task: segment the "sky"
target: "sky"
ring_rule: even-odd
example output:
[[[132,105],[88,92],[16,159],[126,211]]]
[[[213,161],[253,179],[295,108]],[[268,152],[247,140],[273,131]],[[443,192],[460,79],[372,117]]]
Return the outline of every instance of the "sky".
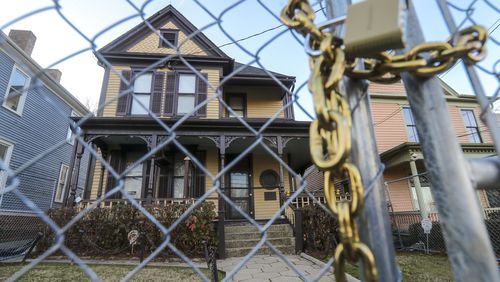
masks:
[[[59,68],[62,72],[61,84],[86,105],[95,106],[99,98],[104,71],[98,66],[89,41],[93,42],[97,50],[142,21],[136,10],[125,0],[61,0],[56,3],[61,7],[60,14],[53,8],[24,18],[12,24],[8,24],[25,14],[46,7],[54,7],[55,3],[50,0],[0,0],[3,4],[0,13],[0,26],[6,34],[11,29],[25,29],[32,30],[38,38],[32,57],[43,67]],[[139,7],[146,3],[144,10],[146,19],[170,3],[212,40],[218,46],[261,33],[248,39],[221,47],[224,52],[237,61],[243,63],[252,62],[257,56],[260,63],[269,70],[297,77],[297,88],[306,82],[309,74],[308,59],[301,45],[302,41],[301,36],[294,36],[283,27],[276,16],[288,1],[284,0],[249,0],[245,1],[225,0],[212,0],[202,1],[204,8],[193,0],[128,0]],[[443,41],[449,35],[436,3],[432,0],[420,0],[415,2],[417,13],[427,41]],[[500,14],[483,2],[478,0],[472,18],[478,23],[490,29],[492,37],[500,39]],[[440,77],[460,94],[473,94],[461,63]],[[488,57],[480,64],[491,71],[500,53],[500,47],[490,41],[488,45]],[[499,86],[495,78],[480,71],[480,77],[488,95],[492,95]],[[299,93],[299,102],[312,116],[312,98],[304,86]],[[309,115],[295,106],[296,119],[307,120]],[[462,22],[465,13],[452,9],[456,22]],[[456,0],[451,2],[463,8],[470,1]],[[317,22],[325,21],[325,16],[322,11],[317,11]],[[215,23],[213,16],[221,18],[220,26]],[[320,5],[315,3],[314,10],[320,10]],[[74,26],[72,28],[64,18]]]

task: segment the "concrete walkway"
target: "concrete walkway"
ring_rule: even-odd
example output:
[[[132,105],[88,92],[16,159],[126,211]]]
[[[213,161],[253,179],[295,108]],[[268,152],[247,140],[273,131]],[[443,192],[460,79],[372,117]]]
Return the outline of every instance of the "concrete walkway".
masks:
[[[277,256],[267,255],[256,255],[249,260],[233,277],[233,281],[279,281],[288,282],[303,281],[298,274]],[[323,266],[316,262],[297,255],[288,255],[287,258],[302,272],[307,275],[307,278],[312,280],[319,272]],[[239,258],[235,257],[217,261],[218,270],[219,269],[226,272],[226,274],[233,270],[235,267],[243,258]],[[330,269],[319,281],[335,281],[334,275]],[[351,279],[348,276],[348,281],[358,281],[355,279]]]

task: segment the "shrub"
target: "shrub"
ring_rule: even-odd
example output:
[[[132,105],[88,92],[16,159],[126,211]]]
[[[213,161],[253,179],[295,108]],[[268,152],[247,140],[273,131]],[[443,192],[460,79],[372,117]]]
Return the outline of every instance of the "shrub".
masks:
[[[132,251],[129,246],[128,235],[131,230],[136,230],[143,234],[143,242],[146,252],[152,252],[165,240],[164,235],[156,225],[150,221],[139,211],[130,205],[118,204],[112,207],[104,208],[95,208],[67,230],[64,234],[64,244],[78,255],[129,255]],[[189,216],[177,224],[168,237],[172,245],[187,255],[199,257],[204,256],[204,241],[211,247],[217,244],[213,221],[216,219],[215,207],[213,203],[206,203],[202,204],[191,212]],[[179,204],[171,204],[163,206],[155,205],[146,206],[145,209],[151,213],[167,230],[191,205]],[[67,224],[79,211],[73,208],[50,209],[48,214],[53,221],[60,226]],[[44,237],[39,246],[39,250],[44,251],[54,243],[55,235],[47,225],[40,227]],[[162,255],[172,254],[167,247],[162,251]],[[138,244],[133,250],[134,255],[139,253]]]
[[[429,235],[429,249],[437,251],[446,252],[446,248],[444,239],[442,233],[441,227],[439,222],[433,222],[431,231]],[[427,244],[426,234],[425,234],[420,222],[413,224],[409,226],[409,236],[408,240],[411,245],[420,242]]]
[[[307,252],[312,253],[318,253],[325,255],[332,252],[336,246],[338,241],[337,234],[338,224],[337,219],[323,210],[323,209],[316,205],[311,205],[302,208],[303,216],[304,247]]]

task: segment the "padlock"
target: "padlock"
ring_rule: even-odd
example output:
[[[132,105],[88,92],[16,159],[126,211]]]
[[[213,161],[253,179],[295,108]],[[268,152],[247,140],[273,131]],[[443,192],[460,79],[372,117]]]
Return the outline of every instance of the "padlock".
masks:
[[[350,58],[359,57],[373,57],[382,51],[404,48],[405,44],[405,20],[407,8],[405,1],[401,0],[368,0],[350,6],[348,9],[346,24],[346,33],[344,41],[346,56]]]

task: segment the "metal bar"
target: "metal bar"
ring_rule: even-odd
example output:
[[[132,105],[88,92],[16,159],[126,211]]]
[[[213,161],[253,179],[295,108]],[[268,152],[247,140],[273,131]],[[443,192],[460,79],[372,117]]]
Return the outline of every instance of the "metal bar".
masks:
[[[487,125],[493,139],[496,151],[500,153],[500,129],[497,124],[495,116],[492,114],[489,100],[483,88],[478,75],[473,65],[463,64],[465,65],[465,69],[471,83],[471,85],[476,95],[476,99],[481,108],[481,120]],[[447,6],[446,0],[436,0],[449,30],[452,34],[456,31],[457,27],[450,11]],[[495,173],[500,173],[500,170]]]
[[[217,227],[218,237],[218,251],[219,259],[225,259],[225,203],[222,196],[218,195],[218,223]],[[225,137],[223,134],[220,138],[218,146],[219,148],[220,164],[219,171],[224,170],[225,164]],[[219,178],[221,193],[225,193],[225,174]]]
[[[365,193],[370,190],[364,201],[364,207],[359,219],[360,237],[363,242],[369,246],[374,255],[378,271],[379,281],[399,281],[400,277],[400,273],[395,260],[395,253],[391,230],[389,217],[386,200],[384,193],[384,181],[380,171],[382,168],[376,144],[370,105],[369,95],[367,93],[367,85],[366,81],[356,80],[348,78],[344,78],[344,83],[346,91],[348,95],[350,107],[357,107],[352,113],[352,144],[351,159],[358,167],[361,173],[363,184],[365,188]]]
[[[400,273],[395,260],[395,253],[386,201],[384,193],[385,185],[379,171],[381,167],[380,160],[375,140],[375,136],[370,106],[369,95],[366,93],[368,85],[366,81],[350,79],[346,76],[343,81],[349,102],[351,108],[355,108],[352,114],[352,145],[351,160],[357,165],[360,170],[365,188],[371,184],[372,186],[369,196],[365,198],[364,207],[361,213],[359,221],[360,235],[362,241],[369,246],[373,253],[378,271],[378,281],[398,281],[400,278]],[[347,14],[347,8],[351,1],[349,0],[331,0],[327,2],[328,18],[334,18]],[[336,27],[336,35],[341,36],[343,32],[342,28]]]
[[[496,157],[488,157],[490,158],[476,159],[469,159],[468,162],[470,173],[469,171],[470,178],[474,187],[481,190],[486,189],[500,189],[500,158]]]
[[[295,225],[294,223],[295,239],[295,250],[297,254],[300,254],[303,250],[304,241],[303,234],[303,221],[302,210],[297,208],[298,209],[294,209]]]
[[[431,186],[432,195],[436,202],[450,262],[456,281],[500,281],[492,249],[485,226],[481,217],[475,193],[468,175],[467,166],[459,143],[456,137],[448,111],[445,96],[437,78],[420,78],[407,73],[401,73],[416,126]],[[411,4],[408,11],[407,32],[407,46],[405,52],[425,40],[419,24],[414,8]]]

